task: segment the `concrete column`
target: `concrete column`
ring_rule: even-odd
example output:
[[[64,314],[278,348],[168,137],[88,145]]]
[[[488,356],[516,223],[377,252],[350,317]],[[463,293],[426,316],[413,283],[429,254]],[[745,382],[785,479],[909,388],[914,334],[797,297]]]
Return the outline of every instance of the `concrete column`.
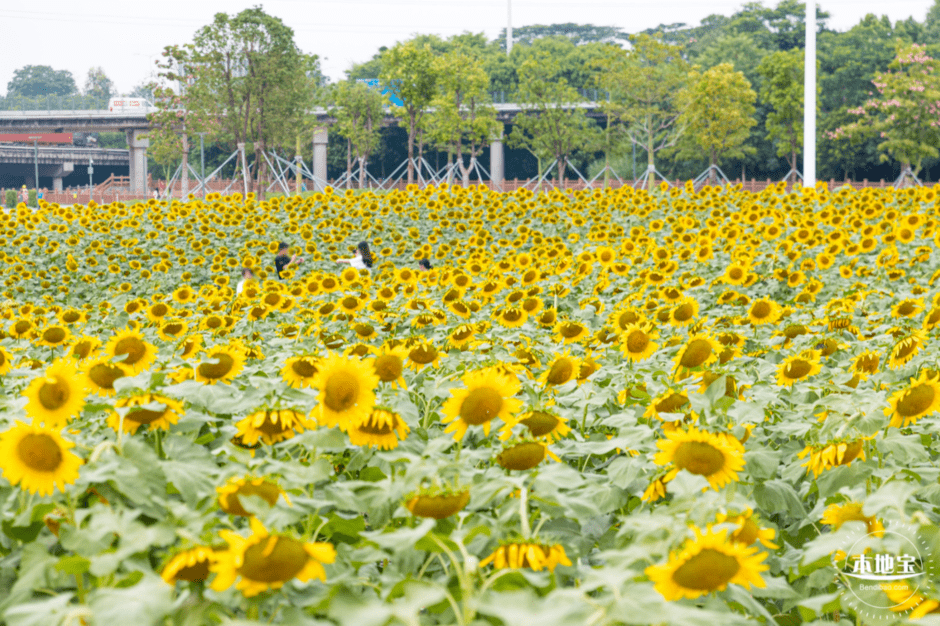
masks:
[[[504,178],[504,154],[502,137],[503,133],[501,130],[498,138],[492,141],[490,145],[490,171],[491,177],[494,187],[502,190]]]
[[[63,178],[74,172],[74,163],[67,162],[54,169],[52,174],[53,180],[53,191],[63,191]]]
[[[327,179],[327,155],[328,131],[325,127],[314,130],[313,141],[313,173],[317,180],[314,181],[314,189],[317,191],[322,191]]]
[[[149,145],[149,139],[139,137],[145,134],[146,131],[135,129],[126,131],[127,140],[129,151],[129,165],[130,194],[143,197],[147,196],[147,159],[146,150]]]

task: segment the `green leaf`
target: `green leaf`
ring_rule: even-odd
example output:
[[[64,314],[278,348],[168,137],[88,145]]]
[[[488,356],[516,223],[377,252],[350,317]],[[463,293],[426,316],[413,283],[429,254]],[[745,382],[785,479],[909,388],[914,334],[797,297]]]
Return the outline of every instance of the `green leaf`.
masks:
[[[76,575],[85,573],[89,570],[91,563],[88,559],[80,556],[67,556],[59,560],[55,567],[55,569],[69,575]]]

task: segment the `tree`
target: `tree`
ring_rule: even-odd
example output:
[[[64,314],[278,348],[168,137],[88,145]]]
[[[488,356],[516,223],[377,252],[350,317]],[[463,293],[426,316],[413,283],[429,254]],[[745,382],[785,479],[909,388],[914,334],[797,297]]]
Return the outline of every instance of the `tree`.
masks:
[[[181,192],[184,197],[189,193],[189,166],[188,162],[191,140],[200,133],[207,133],[214,138],[221,130],[221,122],[214,110],[215,94],[209,89],[210,83],[206,77],[210,67],[194,62],[192,50],[188,47],[168,46],[164,51],[162,60],[157,62],[159,82],[150,85],[157,110],[147,115],[151,126],[148,136],[152,141],[148,152],[155,162],[167,168],[181,158]]]
[[[759,46],[753,37],[746,34],[728,34],[717,38],[708,45],[694,61],[706,69],[711,68],[723,63],[730,63],[735,71],[741,72],[752,86],[758,84],[759,76],[757,69],[761,59],[769,52]]]
[[[565,23],[563,24],[539,25],[530,25],[513,28],[513,45],[530,45],[542,38],[560,37],[568,39],[573,45],[581,45],[589,43],[625,43],[628,39],[626,33],[617,27],[607,26],[596,26],[592,24],[586,24]],[[494,42],[500,45],[501,51],[505,54],[506,29],[504,27]]]
[[[293,31],[278,18],[266,14],[261,7],[252,7],[233,16],[223,13],[216,14],[212,23],[197,31],[193,44],[188,46],[191,64],[200,68],[191,87],[201,96],[195,101],[203,108],[198,112],[222,121],[222,136],[236,143],[251,143],[255,156],[257,185],[262,195],[268,170],[264,155],[273,145],[294,146],[298,129],[314,102],[323,79],[316,56],[304,54],[295,44]]]
[[[925,159],[940,156],[937,146],[940,141],[940,62],[926,54],[926,46],[913,44],[900,47],[887,72],[879,72],[873,81],[878,95],[849,112],[859,117],[857,121],[833,132],[837,139],[841,135],[856,137],[875,136],[882,140],[878,145],[882,161],[892,158],[901,164],[902,174],[919,172]]]
[[[439,92],[432,102],[433,115],[428,118],[429,134],[448,149],[448,166],[455,155],[464,187],[469,186],[469,178],[477,157],[488,142],[499,133],[501,124],[496,120],[496,111],[489,101],[489,79],[481,61],[467,49],[461,48],[437,59],[435,71],[439,77]],[[464,162],[464,151],[468,152],[468,163]]]
[[[84,87],[84,92],[86,96],[91,96],[97,99],[107,99],[116,93],[113,81],[106,75],[103,69],[99,66],[90,68],[87,75]]]
[[[680,106],[686,131],[679,143],[679,155],[694,158],[704,152],[709,161],[710,176],[714,177],[714,169],[724,157],[743,158],[745,152],[753,152],[754,148],[744,145],[750,134],[750,130],[756,123],[754,118],[756,95],[743,73],[734,71],[730,63],[723,63],[701,73],[696,69],[689,73],[687,86],[680,94]]]
[[[686,83],[689,67],[681,55],[681,49],[647,35],[632,37],[633,49],[628,53],[613,47],[609,48],[609,54],[597,63],[601,73],[600,83],[611,93],[610,102],[604,105],[614,116],[625,124],[628,140],[647,150],[650,186],[655,178],[655,155],[661,150],[675,146],[683,132],[680,103],[677,96]]]
[[[802,48],[805,42],[805,3],[797,0],[780,0],[775,8],[763,6],[762,2],[747,2],[742,9],[732,16],[728,29],[735,33],[750,33],[761,48],[784,51]],[[831,14],[816,8],[816,24],[817,32],[825,31],[825,24]]]
[[[823,33],[819,40],[820,73],[819,78],[822,110],[831,111],[846,107],[856,108],[867,100],[872,87],[871,80],[876,71],[886,71],[895,54],[894,32],[887,16],[879,18],[869,14],[851,29],[843,33]]]
[[[335,106],[330,112],[336,121],[333,127],[339,135],[347,139],[350,154],[354,155],[359,167],[359,183],[361,189],[365,186],[366,168],[366,159],[379,147],[381,139],[380,131],[384,118],[384,108],[388,99],[381,92],[363,83],[348,80],[338,83],[333,87],[331,99]],[[351,158],[347,163],[347,173],[351,176]]]
[[[565,170],[568,159],[577,152],[592,148],[599,140],[598,132],[593,120],[586,116],[584,110],[573,105],[581,100],[577,90],[571,87],[565,78],[559,75],[561,69],[556,60],[546,55],[529,59],[519,69],[520,82],[518,100],[523,112],[515,117],[513,130],[509,139],[510,146],[527,148],[539,158],[551,157],[557,160],[557,178],[560,185],[565,179]]]
[[[757,70],[763,79],[760,95],[762,100],[771,106],[773,110],[767,116],[765,124],[768,138],[776,144],[778,156],[787,156],[791,173],[797,171],[797,157],[801,152],[803,143],[804,93],[804,54],[801,50],[779,51],[764,57]]]
[[[37,97],[55,95],[71,95],[78,92],[74,78],[68,70],[54,70],[51,66],[39,65],[28,65],[15,71],[12,79],[7,83],[7,96],[32,97]]]
[[[392,113],[405,120],[408,127],[408,149],[407,182],[411,185],[414,181],[414,146],[419,127],[427,109],[436,94],[437,84],[437,75],[435,69],[435,56],[428,43],[421,45],[413,40],[398,44],[383,53],[382,60],[381,81],[393,95],[403,102],[403,106],[392,106]]]

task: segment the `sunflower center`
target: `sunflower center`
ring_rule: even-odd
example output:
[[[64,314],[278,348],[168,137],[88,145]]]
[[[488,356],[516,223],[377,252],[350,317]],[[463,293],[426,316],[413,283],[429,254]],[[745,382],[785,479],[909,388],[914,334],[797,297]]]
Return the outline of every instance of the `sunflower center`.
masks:
[[[693,317],[694,307],[690,304],[686,303],[677,307],[673,313],[674,319],[678,321],[687,321]]]
[[[659,413],[674,413],[679,412],[680,409],[689,402],[688,398],[683,394],[679,393],[673,393],[655,405],[655,410]]]
[[[103,389],[113,389],[114,382],[125,375],[124,369],[115,364],[101,363],[92,367],[88,373],[89,377],[95,385]]]
[[[905,395],[897,404],[897,412],[904,417],[910,417],[917,416],[927,411],[934,401],[936,396],[934,389],[929,385],[921,384],[912,388]]]
[[[473,425],[483,424],[494,418],[499,412],[503,405],[503,397],[497,390],[490,387],[481,387],[471,390],[461,404],[459,414],[461,419],[468,424]]]
[[[534,411],[530,416],[520,421],[529,429],[531,435],[535,437],[541,437],[553,431],[559,422],[558,418],[549,413],[540,411]]]
[[[752,519],[748,518],[744,520],[742,525],[733,533],[732,538],[736,541],[748,545],[753,544],[759,537],[759,529]]]
[[[381,355],[376,358],[374,364],[374,370],[382,382],[391,382],[397,380],[401,375],[403,367],[401,358],[391,355]]]
[[[208,560],[202,560],[193,565],[184,567],[176,573],[174,577],[176,580],[180,580],[192,582],[204,580],[208,577],[210,573]]]
[[[73,355],[81,359],[85,359],[90,354],[92,347],[92,343],[89,341],[80,341],[74,345],[72,352]],[[0,356],[0,366],[2,366],[3,362],[2,356]]]
[[[564,324],[560,330],[560,333],[564,338],[569,339],[578,337],[583,331],[583,327],[581,325],[574,323],[567,323],[569,324]]]
[[[561,358],[554,363],[550,369],[547,378],[547,383],[554,385],[559,385],[563,384],[571,379],[573,372],[573,364],[568,358]]]
[[[359,431],[366,434],[378,436],[387,436],[393,432],[392,423],[388,422],[383,422],[380,424],[376,424],[372,419],[368,419],[365,423],[358,427]]]
[[[899,306],[897,310],[899,315],[906,316],[910,316],[915,312],[916,308],[915,304],[909,301],[905,301]]]
[[[676,449],[674,455],[674,461],[678,467],[698,475],[709,476],[721,470],[725,463],[723,453],[707,443],[696,441],[687,441],[680,444]]]
[[[317,373],[317,369],[315,365],[306,359],[300,359],[291,364],[291,368],[294,373],[304,378],[309,378],[313,376]]]
[[[862,355],[856,363],[856,370],[866,373],[871,374],[875,373],[880,359],[875,355]]]
[[[136,337],[125,337],[117,342],[114,351],[115,356],[127,355],[123,363],[127,365],[134,365],[144,357],[146,353],[146,347],[142,341]]]
[[[788,364],[787,369],[787,376],[792,379],[801,379],[808,375],[812,368],[812,364],[804,359],[796,359]]]
[[[673,580],[680,586],[688,589],[705,590],[710,591],[722,587],[738,573],[740,565],[734,557],[710,548],[706,548],[688,560],[673,573]]]
[[[272,436],[281,434],[291,429],[285,418],[278,418],[278,415],[276,411],[271,412],[267,413],[265,420],[257,428],[257,430],[266,435]]]
[[[255,581],[267,583],[281,582],[289,580],[298,574],[308,562],[309,557],[300,542],[290,538],[273,536],[245,549],[243,564],[237,571],[242,577]]]
[[[683,353],[680,363],[681,367],[690,368],[698,367],[707,361],[712,356],[712,346],[708,341],[701,339],[696,339],[689,343]]]
[[[62,315],[62,320],[65,322],[70,324],[75,322],[80,319],[80,314],[74,311],[68,311]]]
[[[504,321],[511,322],[515,322],[519,321],[522,317],[522,311],[517,309],[509,309],[504,312],[502,317]]]
[[[174,337],[180,334],[183,329],[183,324],[176,322],[171,322],[164,325],[163,330],[165,333]]]
[[[227,375],[232,369],[234,364],[234,360],[230,355],[223,353],[216,353],[210,356],[219,363],[203,363],[198,366],[198,372],[202,377],[210,379],[220,379]]]
[[[168,307],[164,304],[160,303],[153,306],[151,309],[152,314],[157,317],[162,317],[166,315],[168,311]]]
[[[433,362],[437,358],[438,354],[437,350],[432,346],[420,346],[411,350],[408,357],[414,362],[423,365]]]
[[[738,280],[743,278],[744,274],[743,270],[738,267],[732,267],[728,273],[729,277],[733,280]]]
[[[57,344],[63,341],[67,335],[65,329],[58,327],[54,327],[46,330],[43,334],[43,339],[47,342],[53,344]]]
[[[898,349],[896,349],[895,354],[896,359],[902,359],[914,353],[919,346],[917,341],[910,338],[899,343]]]
[[[770,316],[771,310],[771,306],[768,302],[759,301],[752,306],[751,312],[752,316],[758,319],[763,319]]]
[[[70,397],[70,390],[67,382],[60,377],[57,376],[47,380],[40,388],[38,394],[38,398],[41,405],[46,409],[52,411],[59,409],[67,403]]]
[[[150,424],[162,418],[166,415],[166,409],[161,411],[157,411],[146,409],[138,408],[129,411],[125,417],[125,420],[129,420],[144,425]]]
[[[648,335],[643,330],[632,330],[627,337],[627,350],[631,353],[642,353],[650,343]]]
[[[63,457],[61,448],[53,438],[45,434],[31,433],[24,436],[17,445],[17,452],[21,461],[33,471],[42,472],[53,472],[61,465]]]
[[[341,371],[333,374],[326,380],[324,399],[324,403],[331,411],[338,412],[343,412],[348,410],[356,405],[359,395],[360,386],[358,378],[350,373]]]

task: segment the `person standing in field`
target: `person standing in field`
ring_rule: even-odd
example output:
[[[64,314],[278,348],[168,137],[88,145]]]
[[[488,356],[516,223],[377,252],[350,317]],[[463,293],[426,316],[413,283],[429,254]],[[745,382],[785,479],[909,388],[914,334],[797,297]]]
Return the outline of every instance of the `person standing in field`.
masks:
[[[303,262],[303,259],[298,257],[298,255],[289,256],[289,244],[285,242],[280,242],[278,246],[278,250],[275,257],[275,266],[278,279],[281,279],[281,271],[293,265],[298,265]]]
[[[352,267],[358,269],[364,269],[369,270],[373,265],[373,258],[367,242],[362,242],[358,243],[355,256],[349,259],[337,259],[337,263],[347,263]]]
[[[255,276],[250,268],[244,267],[242,270],[242,276],[241,280],[237,283],[236,290],[236,295],[241,295],[247,282],[255,279]]]

